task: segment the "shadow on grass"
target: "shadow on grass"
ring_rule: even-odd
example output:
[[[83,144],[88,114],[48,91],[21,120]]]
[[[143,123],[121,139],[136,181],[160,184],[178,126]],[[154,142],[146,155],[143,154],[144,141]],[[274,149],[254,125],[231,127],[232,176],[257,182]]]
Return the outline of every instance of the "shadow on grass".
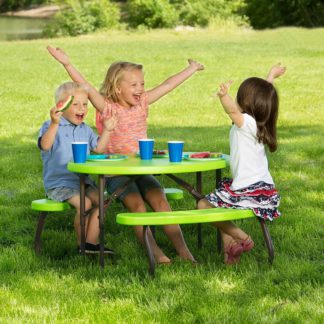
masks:
[[[306,223],[301,216],[295,218],[295,211],[310,207],[306,214],[313,220],[314,229],[322,216],[318,212],[323,203],[323,145],[324,130],[318,126],[298,125],[300,126],[283,126],[278,129],[280,145],[278,152],[274,154],[269,154],[270,168],[272,174],[282,196],[281,210],[284,216],[284,222],[293,225]],[[37,132],[30,138],[13,137],[9,140],[1,140],[0,170],[3,179],[0,191],[0,227],[6,229],[1,235],[0,240],[1,246],[11,246],[17,244],[32,246],[37,219],[37,214],[29,208],[32,200],[43,198],[44,194],[42,179],[42,165],[39,151],[36,144]],[[226,126],[216,127],[181,127],[175,128],[150,126],[148,134],[156,140],[156,149],[166,149],[168,140],[180,139],[185,141],[185,151],[220,151],[229,153],[228,133],[230,128]],[[70,248],[74,245],[73,224],[74,212],[70,211],[64,214],[58,214],[48,218],[45,225],[44,240],[50,240],[48,246],[59,246],[54,254],[56,259],[67,258],[71,255],[63,246]],[[114,223],[114,217],[109,217],[108,235],[112,234],[118,236],[126,231]],[[204,192],[208,192],[214,188],[214,172],[204,175]],[[187,194],[183,204],[185,208],[194,208],[194,203]],[[161,182],[167,186],[176,186],[171,180],[161,176]],[[184,232],[191,236],[195,231],[195,227],[187,226]],[[195,180],[193,175],[184,175],[184,178],[194,184]],[[111,214],[118,212],[123,207],[119,206],[115,208]],[[280,228],[275,225],[271,228],[280,232]]]

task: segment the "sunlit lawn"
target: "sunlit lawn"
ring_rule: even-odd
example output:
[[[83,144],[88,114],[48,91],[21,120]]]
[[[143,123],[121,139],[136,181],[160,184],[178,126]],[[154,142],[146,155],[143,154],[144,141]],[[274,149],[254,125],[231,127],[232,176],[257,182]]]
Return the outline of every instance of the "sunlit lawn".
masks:
[[[2,100],[0,126],[1,146],[0,231],[0,322],[9,323],[33,322],[133,323],[152,322],[172,322],[201,323],[210,322],[249,323],[319,323],[323,321],[323,274],[324,140],[323,86],[324,64],[324,29],[311,30],[287,28],[268,31],[234,30],[209,30],[189,32],[160,31],[141,33],[115,33],[64,39],[0,43],[0,95]],[[280,94],[279,138],[280,144],[278,152],[269,156],[271,171],[282,197],[281,210],[282,218],[269,225],[275,248],[275,261],[271,267],[267,262],[267,255],[258,223],[252,219],[239,223],[255,239],[256,247],[249,255],[244,255],[239,266],[225,267],[216,249],[215,233],[209,225],[203,225],[204,245],[202,251],[197,248],[195,226],[182,226],[187,243],[200,264],[197,268],[178,260],[173,249],[160,229],[157,234],[158,242],[174,261],[173,266],[157,268],[155,280],[148,279],[146,255],[136,241],[131,228],[124,228],[115,224],[114,215],[123,209],[117,203],[107,218],[106,243],[117,251],[118,255],[112,260],[107,260],[105,269],[101,271],[96,258],[83,258],[77,254],[73,226],[73,211],[54,215],[47,220],[43,237],[44,251],[40,257],[35,256],[32,246],[37,216],[29,207],[32,200],[44,197],[41,160],[36,144],[39,127],[49,116],[49,109],[54,104],[53,93],[57,86],[68,79],[63,69],[47,53],[45,47],[49,44],[65,48],[74,63],[95,86],[99,87],[110,63],[117,60],[128,60],[144,64],[147,88],[153,87],[170,75],[185,67],[187,58],[193,58],[205,64],[206,69],[151,107],[149,119],[149,136],[155,138],[158,148],[165,150],[167,139],[183,139],[186,151],[207,150],[229,152],[228,135],[230,123],[213,94],[220,83],[229,79],[235,80],[230,93],[234,94],[241,81],[250,76],[265,76],[271,65],[280,61],[287,66],[287,74],[276,83]],[[205,173],[204,178],[204,193],[213,188],[213,173]],[[172,206],[176,208],[194,208],[194,201],[187,195],[184,201]],[[94,111],[91,107],[87,122],[94,126]],[[160,178],[166,186],[175,186],[168,179]],[[194,183],[194,177],[188,174],[185,178]]]

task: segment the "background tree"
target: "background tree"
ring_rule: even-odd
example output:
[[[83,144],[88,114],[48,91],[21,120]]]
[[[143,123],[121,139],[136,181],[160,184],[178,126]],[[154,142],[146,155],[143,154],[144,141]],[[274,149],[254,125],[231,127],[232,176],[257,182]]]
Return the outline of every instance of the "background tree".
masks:
[[[245,13],[249,18],[252,27],[259,29],[268,28],[273,28],[281,26],[292,26],[315,27],[324,26],[324,5],[323,1],[317,0],[284,0],[286,1],[278,0],[245,0],[246,4]]]

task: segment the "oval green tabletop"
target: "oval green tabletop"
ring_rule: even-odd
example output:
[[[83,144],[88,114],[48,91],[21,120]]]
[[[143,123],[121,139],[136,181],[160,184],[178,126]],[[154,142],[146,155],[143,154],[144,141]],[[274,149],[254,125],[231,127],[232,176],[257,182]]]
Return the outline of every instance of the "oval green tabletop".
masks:
[[[142,160],[138,157],[128,157],[127,159],[119,161],[98,161],[94,162],[88,161],[84,163],[76,163],[72,162],[68,163],[68,170],[72,172],[86,174],[96,174],[127,175],[150,174],[186,173],[222,169],[229,165],[229,157],[224,154],[222,158],[215,160],[207,160],[201,159],[201,161],[188,161],[184,160],[178,163],[173,163],[169,162],[169,159],[163,159],[159,158],[146,161]]]

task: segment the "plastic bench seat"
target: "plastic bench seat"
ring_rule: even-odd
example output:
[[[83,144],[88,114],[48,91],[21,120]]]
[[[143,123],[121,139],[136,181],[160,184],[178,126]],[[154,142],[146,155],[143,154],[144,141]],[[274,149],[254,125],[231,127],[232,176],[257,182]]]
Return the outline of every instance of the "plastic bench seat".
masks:
[[[36,253],[39,254],[41,250],[41,236],[44,226],[45,222],[45,218],[46,218],[49,212],[60,212],[68,210],[72,208],[67,202],[60,202],[49,199],[43,198],[45,199],[40,199],[32,201],[31,205],[31,209],[39,212],[39,218],[35,236],[34,248]],[[165,188],[164,191],[168,200],[178,200],[183,199],[184,195],[182,190],[175,188]]]
[[[155,212],[133,213],[121,213],[117,215],[117,220],[116,220],[118,224],[134,226],[135,225],[160,225],[183,224],[188,224],[205,223],[217,221],[234,220],[246,218],[253,218],[255,217],[254,213],[250,210],[246,210],[214,208],[208,209],[202,209],[178,211],[162,212]]]
[[[40,211],[55,212],[64,211],[70,209],[71,207],[68,203],[55,201],[48,199],[38,199],[40,200],[36,200],[32,201],[31,205],[31,209],[33,210]]]
[[[35,234],[34,247],[36,253],[39,254],[41,250],[41,235],[44,227],[45,219],[49,212],[58,212],[65,211],[71,209],[71,207],[68,203],[55,201],[48,199],[38,199],[40,200],[36,200],[32,201],[31,205],[31,209],[37,211],[39,211],[39,217],[36,232]]]
[[[117,215],[116,222],[122,225],[133,226],[140,225],[144,226],[143,236],[148,255],[149,263],[149,273],[154,276],[155,266],[155,262],[151,247],[148,238],[148,230],[149,226],[179,224],[192,224],[207,223],[219,221],[230,221],[251,218],[256,218],[252,210],[231,209],[221,208],[211,208],[209,209],[200,209],[180,211],[156,212],[132,213],[120,213]],[[270,263],[272,263],[274,258],[274,253],[272,241],[268,230],[263,219],[257,218],[260,223],[268,250]],[[218,238],[218,248],[221,249],[221,242]]]
[[[183,190],[176,188],[164,188],[164,190],[167,200],[180,200],[184,198]]]

